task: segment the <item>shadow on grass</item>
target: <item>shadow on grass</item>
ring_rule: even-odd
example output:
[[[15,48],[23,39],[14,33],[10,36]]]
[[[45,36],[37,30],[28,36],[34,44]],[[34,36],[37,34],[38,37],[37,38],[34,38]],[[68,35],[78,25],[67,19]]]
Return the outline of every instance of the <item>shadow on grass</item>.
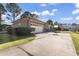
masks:
[[[21,36],[14,36],[16,35],[12,36],[14,35],[10,35],[6,33],[1,33],[0,36],[0,44],[1,44],[14,41],[24,39],[30,37],[34,37],[34,35]]]

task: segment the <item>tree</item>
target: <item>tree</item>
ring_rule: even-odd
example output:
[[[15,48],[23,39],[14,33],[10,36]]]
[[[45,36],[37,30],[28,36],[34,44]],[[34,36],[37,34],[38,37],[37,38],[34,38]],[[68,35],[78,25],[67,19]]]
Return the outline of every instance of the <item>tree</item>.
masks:
[[[14,22],[15,21],[17,16],[21,13],[21,8],[15,3],[8,3],[7,5],[6,3],[6,8],[9,13],[7,14],[9,17],[10,19],[12,16],[12,22]]]
[[[77,24],[76,23],[72,23],[72,29],[73,31],[77,31]]]
[[[1,18],[3,13],[4,15],[6,11],[3,5],[0,3],[0,31],[2,30],[1,26],[2,28],[1,24],[2,18]]]
[[[25,11],[21,16],[21,20],[23,18],[30,17],[31,13],[27,11]]]
[[[48,25],[50,29],[48,30],[53,31],[53,22],[50,18],[47,22]]]
[[[53,21],[49,19],[47,22],[49,25],[53,25]]]
[[[58,22],[55,22],[54,25],[54,31],[56,32],[57,31],[61,31],[61,28]]]
[[[12,21],[10,22],[14,22],[16,19],[18,15],[19,17],[19,15],[21,12],[21,8],[15,3],[7,3],[6,5],[7,13],[8,11],[7,16],[8,14],[7,18],[10,20]],[[15,36],[15,30],[12,26],[11,28],[12,34],[11,39],[15,39],[17,37],[12,37]]]
[[[78,25],[76,23],[72,23],[73,26]]]
[[[35,18],[39,17],[35,14],[31,14],[29,11],[25,11],[21,16],[21,18],[31,17]]]
[[[57,22],[55,22],[54,25],[59,25],[59,23]]]
[[[31,14],[31,17],[36,18],[38,18],[38,15],[34,14]]]

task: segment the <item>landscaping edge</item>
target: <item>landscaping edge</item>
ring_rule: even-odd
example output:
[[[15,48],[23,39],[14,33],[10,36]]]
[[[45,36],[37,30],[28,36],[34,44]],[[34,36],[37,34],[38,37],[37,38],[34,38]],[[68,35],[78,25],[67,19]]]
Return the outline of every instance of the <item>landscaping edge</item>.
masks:
[[[16,46],[21,44],[26,43],[33,40],[35,38],[33,37],[28,37],[28,38],[17,40],[12,42],[8,42],[3,44],[0,44],[0,50],[1,50],[11,47]]]

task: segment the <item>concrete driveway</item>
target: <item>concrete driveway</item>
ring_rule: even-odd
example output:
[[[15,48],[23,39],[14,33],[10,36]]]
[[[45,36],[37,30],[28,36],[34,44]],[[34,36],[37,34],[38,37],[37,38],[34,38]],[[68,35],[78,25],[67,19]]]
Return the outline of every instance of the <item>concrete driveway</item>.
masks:
[[[17,55],[25,55],[29,56],[27,55],[36,56],[76,56],[76,52],[74,46],[72,42],[72,40],[70,36],[70,34],[66,33],[53,33],[52,32],[48,33],[36,34],[36,36],[35,40],[34,40],[31,42],[17,46],[16,48],[12,49],[11,48],[4,50],[0,52],[0,55],[11,55],[11,54],[15,55],[19,54]],[[16,50],[18,47],[18,50],[17,51],[14,51],[14,49]],[[14,52],[10,52],[10,50],[13,50],[13,51]],[[6,53],[9,52],[9,54]]]

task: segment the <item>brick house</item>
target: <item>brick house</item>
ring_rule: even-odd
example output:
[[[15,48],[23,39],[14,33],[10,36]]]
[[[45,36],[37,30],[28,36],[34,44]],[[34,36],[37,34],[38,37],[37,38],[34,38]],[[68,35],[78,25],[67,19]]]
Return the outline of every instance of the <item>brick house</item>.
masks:
[[[35,30],[33,33],[39,33],[44,31],[44,22],[41,21],[32,17],[27,17],[25,18],[19,19],[14,22],[13,22],[12,26],[13,28],[20,27],[25,27],[29,26],[36,29]]]

